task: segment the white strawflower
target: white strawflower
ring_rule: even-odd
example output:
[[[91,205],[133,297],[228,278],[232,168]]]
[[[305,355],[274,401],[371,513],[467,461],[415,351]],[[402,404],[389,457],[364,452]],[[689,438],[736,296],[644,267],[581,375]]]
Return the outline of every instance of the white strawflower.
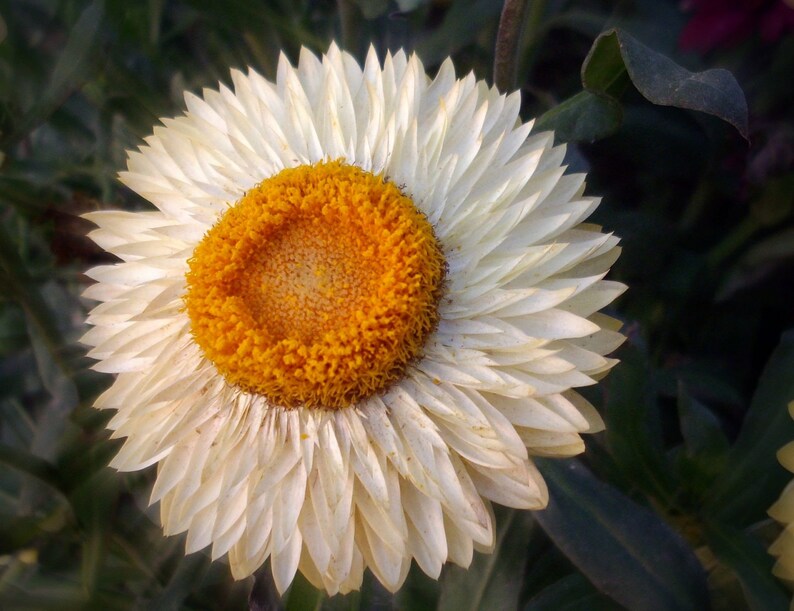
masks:
[[[187,532],[187,553],[212,545],[213,559],[227,554],[235,578],[247,577],[269,557],[276,585],[283,593],[299,569],[313,584],[332,593],[358,589],[367,566],[390,591],[401,587],[412,559],[434,579],[448,560],[468,567],[474,549],[489,551],[495,539],[490,501],[526,510],[545,507],[548,493],[532,456],[570,456],[584,451],[581,433],[601,430],[602,418],[573,388],[592,384],[616,362],[604,357],[622,343],[618,322],[597,312],[625,289],[603,278],[618,255],[617,238],[580,222],[598,206],[598,199],[584,196],[584,175],[563,176],[564,147],[554,147],[552,133],[530,134],[531,124],[519,121],[519,93],[504,96],[471,75],[458,80],[448,59],[431,81],[417,56],[387,55],[382,65],[371,49],[363,67],[333,44],[321,59],[304,49],[296,68],[281,56],[275,84],[254,72],[232,71],[233,88],[186,95],[187,112],[156,127],[139,151],[131,152],[122,181],[157,207],[149,212],[102,211],[87,216],[100,227],[90,237],[123,262],[93,268],[86,296],[102,302],[88,316],[93,328],[84,336],[97,370],[119,375],[95,405],[118,411],[108,426],[127,441],[111,465],[124,472],[159,465],[151,501],[159,501],[165,534]]]

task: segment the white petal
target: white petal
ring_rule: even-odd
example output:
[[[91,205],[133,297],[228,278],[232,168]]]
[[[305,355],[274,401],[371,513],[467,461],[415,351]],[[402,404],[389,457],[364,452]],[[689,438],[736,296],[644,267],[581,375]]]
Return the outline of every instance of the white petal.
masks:
[[[298,567],[303,540],[300,531],[295,528],[281,550],[272,552],[271,559],[271,566],[274,582],[279,593],[283,594],[290,584]]]

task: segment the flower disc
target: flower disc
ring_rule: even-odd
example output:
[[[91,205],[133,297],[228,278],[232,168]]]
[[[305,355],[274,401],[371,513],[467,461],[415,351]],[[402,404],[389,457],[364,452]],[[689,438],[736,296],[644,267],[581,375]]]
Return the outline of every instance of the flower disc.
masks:
[[[394,184],[354,166],[333,162],[289,168],[262,182],[225,213],[196,248],[190,263],[186,301],[195,340],[228,381],[246,390],[266,395],[272,405],[342,408],[384,389],[401,377],[407,363],[420,355],[424,341],[438,320],[437,302],[444,270],[444,259],[427,220]]]

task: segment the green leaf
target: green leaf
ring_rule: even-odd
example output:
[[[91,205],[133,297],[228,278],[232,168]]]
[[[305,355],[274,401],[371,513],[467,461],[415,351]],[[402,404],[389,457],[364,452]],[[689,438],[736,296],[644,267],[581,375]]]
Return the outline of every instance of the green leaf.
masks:
[[[532,517],[528,512],[515,510],[498,511],[496,522],[497,528],[495,547],[492,554],[476,554],[469,569],[453,566],[446,567],[442,580],[438,611],[477,611],[482,609],[511,611],[517,608],[523,577],[526,558],[526,549],[532,527]]]
[[[685,362],[668,364],[663,369],[656,372],[656,379],[660,395],[669,396],[676,396],[679,391],[680,385],[684,384],[688,393],[699,397],[710,404],[720,404],[736,411],[744,411],[744,399],[738,388],[739,381],[733,378],[726,378],[723,373],[714,363],[707,360],[698,360],[690,359]],[[691,288],[693,282],[681,282]],[[686,260],[681,263],[686,266]]]
[[[58,104],[74,90],[80,86],[88,76],[92,62],[96,60],[97,54],[95,48],[98,42],[104,15],[104,2],[100,0],[95,0],[84,10],[71,31],[65,47],[59,54],[47,87],[44,92],[40,103],[44,105]]]
[[[19,309],[12,307],[0,307],[0,357],[5,357],[23,348],[26,344],[27,337],[24,331],[24,319]]]
[[[299,571],[295,577],[287,593],[285,611],[319,611],[322,607],[324,596],[323,592],[314,587]],[[270,580],[268,584],[273,592],[275,587]],[[262,609],[267,608],[263,604]]]
[[[50,394],[53,400],[50,407],[53,411],[63,414],[70,412],[78,403],[77,389],[72,379],[72,371],[65,359],[61,346],[51,344],[41,331],[41,327],[29,314],[27,322],[28,331],[42,384]],[[36,291],[35,287],[29,285],[29,290]]]
[[[81,585],[70,575],[59,574],[54,576],[35,575],[25,581],[24,588],[14,585],[0,590],[0,609],[23,610],[35,609],[38,611],[87,609],[87,599]]]
[[[59,53],[48,83],[35,103],[16,124],[13,131],[3,135],[2,145],[6,146],[24,136],[56,110],[73,92],[80,88],[89,77],[101,54],[96,50],[101,37],[104,14],[104,1],[96,0],[85,8],[70,32],[65,46]]]
[[[31,446],[31,452],[50,459],[54,453],[58,439],[67,425],[67,416],[78,403],[78,394],[72,375],[72,370],[64,354],[65,341],[57,322],[60,317],[57,309],[53,309],[47,301],[41,287],[33,279],[28,271],[26,262],[20,255],[5,227],[0,224],[0,281],[4,284],[7,295],[13,298],[22,308],[41,383],[52,396],[46,408],[38,414],[37,424]]]
[[[166,0],[148,0],[149,41],[154,45],[158,43],[160,36],[160,30],[164,12]]]
[[[367,19],[375,19],[386,13],[389,7],[389,0],[352,0],[353,3],[358,6],[363,16]]]
[[[708,594],[705,575],[698,561],[686,543],[654,512],[636,503],[611,486],[598,480],[583,466],[575,460],[563,461],[543,459],[537,461],[549,487],[550,501],[546,510],[534,512],[536,519],[555,543],[599,590],[627,608],[648,611],[690,610],[697,611],[708,608]]]
[[[680,426],[684,441],[684,451],[681,457],[679,471],[681,478],[691,483],[692,489],[699,492],[705,490],[723,470],[729,449],[729,443],[716,416],[705,406],[690,396],[684,385],[680,383],[679,388],[678,406]]]
[[[416,45],[416,51],[428,67],[437,64],[471,42],[480,34],[488,21],[496,21],[501,11],[502,3],[491,0],[460,0],[451,4],[450,8],[445,13],[441,25]]]
[[[16,243],[4,226],[0,223],[0,280],[4,287],[4,294],[17,302],[26,315],[29,329],[35,329],[36,336],[40,338],[54,358],[58,351],[58,347],[64,344],[63,338],[52,314],[36,283],[32,279],[28,271],[26,263],[20,255],[17,248]]]
[[[53,464],[23,449],[10,446],[0,442],[0,463],[13,468],[33,477],[60,492],[62,491],[61,479],[58,471]]]
[[[794,227],[788,226],[756,242],[745,251],[733,266],[717,292],[717,301],[726,301],[738,292],[746,290],[757,285],[779,269],[790,264],[790,260],[794,257]]]
[[[640,93],[653,104],[700,111],[717,117],[734,126],[744,138],[748,139],[748,114],[747,105],[743,92],[731,73],[723,69],[714,69],[693,73],[680,66],[667,57],[644,45],[620,29],[611,29],[601,34],[594,42],[582,66],[582,83],[586,90],[616,97],[621,94],[627,77]]]
[[[399,609],[433,610],[437,608],[440,595],[441,585],[437,579],[433,579],[420,570],[410,570],[405,581],[393,598],[393,607]],[[383,595],[384,588],[370,572],[365,577],[361,593],[362,597],[362,604],[359,608],[363,611],[371,608],[373,602]],[[328,609],[327,603],[324,607],[324,611],[334,611]]]
[[[322,602],[320,609],[323,611],[367,611],[375,606],[374,601],[369,600],[368,594],[371,589],[370,585],[373,579],[370,575],[370,579],[366,578],[360,590],[355,590],[347,594],[338,594],[331,597],[326,597],[324,593],[320,592]],[[309,611],[312,607],[300,607],[299,611]],[[407,607],[410,608],[418,608],[416,607]]]
[[[682,385],[679,392],[678,408],[681,428],[687,451],[691,456],[701,456],[705,459],[712,461],[719,461],[723,458],[729,447],[728,441],[715,415],[705,406],[691,397]]]
[[[736,574],[741,584],[747,601],[753,611],[785,611],[789,604],[789,597],[780,583],[772,575],[773,559],[758,541],[745,533],[715,522],[706,523],[705,534],[709,545],[719,560],[732,569]]]
[[[620,105],[615,99],[586,91],[582,91],[549,110],[537,119],[535,126],[536,130],[554,130],[556,139],[561,142],[591,142],[605,137],[615,132],[619,127],[622,121],[622,109]]]
[[[669,504],[675,492],[675,482],[672,476],[672,470],[663,447],[656,392],[652,384],[653,372],[644,353],[632,346],[627,346],[619,351],[620,364],[610,375],[607,381],[607,397],[605,418],[607,447],[624,476],[635,486],[665,503]]]
[[[704,509],[706,515],[714,515],[729,523],[741,526],[755,521],[759,515],[763,515],[792,476],[777,462],[776,453],[781,447],[794,439],[794,423],[787,409],[788,403],[794,399],[794,330],[790,330],[782,336],[780,343],[770,358],[762,374],[739,435],[731,450],[723,474],[706,494],[708,501]]]
[[[617,36],[612,36],[607,32],[599,35],[593,44],[581,68],[582,83],[586,90],[603,94],[616,98],[622,94],[630,81],[621,52]],[[615,29],[609,32],[617,32]]]
[[[417,9],[421,5],[430,1],[428,0],[396,0],[399,11],[404,13],[412,11]]]
[[[180,559],[172,575],[161,592],[149,601],[147,606],[152,609],[161,609],[167,611],[183,609],[185,600],[197,587],[203,580],[208,570],[210,561],[207,556],[199,552],[184,557]]]
[[[84,530],[82,537],[82,557],[81,572],[83,587],[87,593],[92,594],[101,586],[99,576],[106,553],[106,544],[113,514],[119,498],[119,480],[116,473],[109,468],[105,468],[84,481],[70,495],[75,514]]]
[[[751,214],[758,219],[762,226],[773,226],[782,222],[791,217],[794,210],[794,199],[789,197],[794,187],[794,174],[788,173],[781,176],[769,177],[765,179],[762,192],[751,204]]]
[[[26,516],[7,518],[0,522],[0,554],[11,554],[28,546],[35,542],[36,538],[41,536],[43,519],[37,516],[31,516]]]
[[[598,592],[590,582],[580,574],[576,573],[565,577],[547,587],[537,595],[532,598],[524,608],[524,611],[580,611],[585,609],[589,611],[619,611],[624,608],[604,595]]]

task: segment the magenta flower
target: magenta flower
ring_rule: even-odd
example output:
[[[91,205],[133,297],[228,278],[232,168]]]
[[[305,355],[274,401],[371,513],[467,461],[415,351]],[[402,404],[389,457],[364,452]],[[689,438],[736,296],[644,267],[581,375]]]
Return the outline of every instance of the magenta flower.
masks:
[[[693,16],[682,32],[679,41],[680,47],[685,50],[707,53],[719,47],[725,48],[734,46],[747,39],[757,32],[764,43],[774,42],[787,32],[794,29],[794,0],[684,0],[683,10],[692,11]]]

